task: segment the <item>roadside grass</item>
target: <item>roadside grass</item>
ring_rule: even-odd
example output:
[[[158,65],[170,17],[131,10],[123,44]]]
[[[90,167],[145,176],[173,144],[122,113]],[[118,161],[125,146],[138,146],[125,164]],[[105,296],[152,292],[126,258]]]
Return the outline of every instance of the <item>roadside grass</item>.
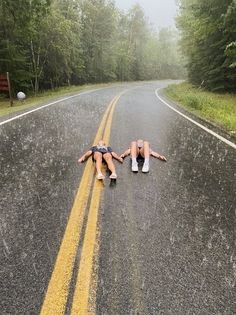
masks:
[[[9,114],[19,111],[48,102],[48,101],[52,101],[62,96],[70,95],[71,94],[85,90],[93,88],[105,87],[108,84],[91,84],[87,85],[77,86],[64,87],[53,90],[38,93],[35,97],[35,95],[28,95],[24,101],[19,101],[15,99],[14,98],[14,103],[12,107],[11,108],[10,104],[9,100],[2,95],[0,97],[0,117]]]
[[[236,94],[218,94],[210,92],[205,91],[192,86],[191,84],[185,82],[177,85],[171,85],[164,89],[166,95],[171,99],[175,101],[180,105],[182,105],[191,112],[204,119],[224,129],[232,134],[236,134]]]

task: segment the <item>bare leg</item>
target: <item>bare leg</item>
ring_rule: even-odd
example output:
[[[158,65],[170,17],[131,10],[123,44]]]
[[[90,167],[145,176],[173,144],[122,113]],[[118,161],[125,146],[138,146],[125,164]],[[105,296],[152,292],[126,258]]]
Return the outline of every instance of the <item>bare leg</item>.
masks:
[[[148,141],[144,141],[143,148],[140,149],[140,153],[144,158],[145,159],[149,159],[150,157],[150,145]]]
[[[144,162],[142,170],[142,172],[147,173],[149,170],[149,165],[150,151],[150,147],[149,142],[145,141],[144,142],[143,148],[140,150],[140,154],[144,157]]]
[[[107,164],[108,168],[111,171],[112,175],[111,173],[110,178],[115,178],[113,179],[117,178],[115,166],[112,159],[112,155],[109,153],[105,153],[103,156],[103,157]]]
[[[137,144],[137,143],[138,142],[134,141],[132,142],[131,143],[130,148],[131,152],[130,150],[131,154],[130,152],[131,158],[135,158],[136,159],[138,155]]]
[[[130,151],[132,162],[132,171],[134,172],[138,172],[138,166],[137,162],[138,150],[137,143],[138,142],[135,141],[131,142],[130,149],[132,151]]]
[[[101,170],[102,164],[102,153],[98,152],[95,152],[94,157],[94,159],[96,162],[97,178],[100,179],[104,179],[105,176],[103,175]]]

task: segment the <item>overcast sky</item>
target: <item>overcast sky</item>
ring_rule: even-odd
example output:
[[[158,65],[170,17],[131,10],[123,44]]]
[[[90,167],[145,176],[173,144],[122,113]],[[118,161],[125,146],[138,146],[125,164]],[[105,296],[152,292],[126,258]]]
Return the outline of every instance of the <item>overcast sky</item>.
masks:
[[[145,11],[145,15],[148,17],[150,22],[154,25],[159,28],[164,27],[174,27],[175,23],[174,18],[176,14],[177,7],[175,1],[176,0],[115,0],[116,2],[117,7],[124,10],[130,9],[135,3],[139,3],[144,10]]]

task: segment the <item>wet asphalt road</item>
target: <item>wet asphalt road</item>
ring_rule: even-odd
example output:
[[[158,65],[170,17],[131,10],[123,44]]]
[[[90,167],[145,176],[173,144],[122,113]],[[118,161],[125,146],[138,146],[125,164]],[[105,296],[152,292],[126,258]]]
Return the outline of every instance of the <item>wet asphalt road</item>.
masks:
[[[136,314],[142,315],[155,314],[236,314],[236,209],[235,204],[236,154],[234,149],[194,125],[168,108],[157,99],[154,92],[156,88],[165,86],[167,81],[144,84],[137,89],[131,90],[122,96],[114,112],[110,144],[118,152],[122,153],[133,139],[142,138],[149,140],[153,149],[167,156],[167,164],[152,158],[150,174],[131,174],[129,157],[122,166],[116,163],[119,177],[116,186],[112,187],[106,182],[99,217],[100,241],[97,299],[97,314],[117,315]],[[39,314],[40,309],[71,208],[84,168],[76,163],[77,159],[92,143],[104,111],[113,97],[132,84],[98,91],[62,102],[13,121],[0,127],[0,161],[1,165],[0,226],[1,239],[0,299],[1,314]]]

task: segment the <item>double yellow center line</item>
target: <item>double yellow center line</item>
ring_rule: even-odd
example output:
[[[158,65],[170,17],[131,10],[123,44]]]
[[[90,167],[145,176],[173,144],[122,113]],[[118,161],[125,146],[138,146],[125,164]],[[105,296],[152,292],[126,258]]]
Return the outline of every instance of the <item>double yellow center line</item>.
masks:
[[[60,315],[65,313],[66,305],[70,288],[77,251],[80,240],[87,206],[89,207],[88,217],[81,254],[76,284],[71,309],[71,315],[80,315],[91,314],[91,309],[89,304],[89,300],[91,281],[93,266],[93,259],[96,242],[96,237],[98,214],[100,199],[103,188],[103,183],[94,179],[94,167],[90,158],[86,165],[76,197],[74,202],[58,254],[54,268],[41,309],[41,315]],[[114,98],[109,105],[104,115],[94,140],[94,146],[100,139],[104,139],[105,143],[109,143],[113,114],[116,105],[123,92]],[[92,190],[90,205],[88,203],[91,190]]]

